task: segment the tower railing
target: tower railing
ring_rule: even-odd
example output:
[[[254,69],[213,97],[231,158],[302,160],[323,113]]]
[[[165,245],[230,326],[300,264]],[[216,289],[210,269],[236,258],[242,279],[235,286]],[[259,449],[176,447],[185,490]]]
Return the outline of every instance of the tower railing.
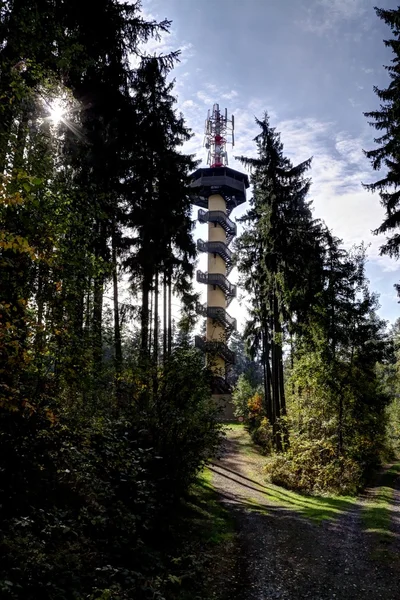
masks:
[[[230,219],[224,211],[217,210],[213,211],[207,211],[199,208],[198,215],[198,219],[200,223],[206,223],[208,222],[217,223],[225,230],[227,237],[226,243],[229,247],[229,245],[237,233],[237,227],[235,223]]]
[[[226,297],[227,305],[228,306],[237,293],[237,286],[230,283],[226,276],[222,274],[214,273],[203,272],[198,269],[196,276],[197,282],[209,285],[217,286],[222,290]]]
[[[200,239],[197,242],[197,249],[201,252],[205,252],[209,253],[218,254],[224,261],[226,265],[227,275],[232,271],[233,267],[233,253],[224,242],[218,241],[204,241]]]
[[[199,336],[195,336],[195,347],[212,356],[219,356],[223,358],[227,364],[235,364],[235,353],[229,349],[227,345],[223,342],[217,341],[207,341]]]
[[[232,317],[228,314],[224,308],[220,307],[216,307],[210,306],[207,311],[207,316],[215,321],[219,323],[224,327],[225,327],[226,331],[227,339],[233,331],[236,331],[237,327],[236,319]]]
[[[237,323],[236,319],[232,317],[227,313],[225,309],[221,307],[207,306],[207,304],[201,304],[199,301],[196,305],[196,312],[201,316],[210,318],[217,322],[221,325],[226,329],[226,335],[228,339],[231,333],[237,329]]]

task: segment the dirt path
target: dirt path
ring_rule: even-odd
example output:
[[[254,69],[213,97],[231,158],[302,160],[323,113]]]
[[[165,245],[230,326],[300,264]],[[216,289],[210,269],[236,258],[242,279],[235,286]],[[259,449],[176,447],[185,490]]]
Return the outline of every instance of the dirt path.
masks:
[[[253,447],[247,433],[241,427],[235,427],[228,435],[220,460],[211,465],[214,486],[220,494],[224,503],[233,511],[236,519],[241,550],[241,557],[236,589],[236,600],[328,600],[400,600],[400,493],[398,477],[391,514],[391,533],[367,532],[363,516],[371,496],[379,495],[379,488],[370,491],[366,497],[357,501],[350,499],[311,498],[302,496],[265,483],[261,471],[264,460]]]

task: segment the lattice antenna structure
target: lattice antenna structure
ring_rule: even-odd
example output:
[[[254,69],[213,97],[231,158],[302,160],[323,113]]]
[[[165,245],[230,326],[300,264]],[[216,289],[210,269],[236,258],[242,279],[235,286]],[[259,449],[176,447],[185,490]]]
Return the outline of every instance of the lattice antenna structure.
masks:
[[[226,166],[228,165],[228,157],[226,147],[227,143],[231,143],[234,147],[234,115],[228,118],[227,108],[223,113],[220,111],[219,104],[215,103],[213,107],[212,111],[209,110],[205,124],[205,132],[204,145],[208,151],[207,163],[212,168]]]

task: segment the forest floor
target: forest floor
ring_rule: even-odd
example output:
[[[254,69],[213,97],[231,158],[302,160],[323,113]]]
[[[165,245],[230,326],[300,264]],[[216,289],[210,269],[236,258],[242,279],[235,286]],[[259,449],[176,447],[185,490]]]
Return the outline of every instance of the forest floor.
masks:
[[[261,471],[266,459],[257,450],[242,425],[234,425],[229,427],[220,458],[208,467],[211,471],[210,483],[233,518],[237,533],[237,549],[235,559],[225,562],[225,569],[219,569],[218,582],[226,591],[220,596],[232,600],[348,600],[369,599],[400,600],[400,464],[390,466],[360,498],[304,496],[267,483]]]

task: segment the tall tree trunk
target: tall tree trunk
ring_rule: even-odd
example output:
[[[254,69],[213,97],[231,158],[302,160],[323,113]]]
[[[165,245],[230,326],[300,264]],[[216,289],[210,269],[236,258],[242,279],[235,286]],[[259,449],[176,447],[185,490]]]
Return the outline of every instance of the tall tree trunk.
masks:
[[[97,375],[102,366],[103,359],[102,336],[103,299],[104,291],[104,274],[100,268],[93,281],[93,314],[92,329],[94,368],[94,373]],[[97,221],[96,233],[97,235],[95,250],[96,259],[104,259],[106,254],[106,246],[107,242],[106,229],[106,225],[104,221]]]
[[[44,308],[43,285],[43,281],[44,277],[43,271],[44,267],[42,262],[39,262],[38,269],[38,280],[36,298],[37,312],[37,316],[36,325],[37,329],[35,339],[36,352],[39,353],[43,350],[43,326]]]
[[[154,331],[153,354],[153,392],[154,398],[157,402],[158,388],[158,379],[159,337],[159,274],[157,270],[155,274],[154,291]]]
[[[20,117],[14,151],[12,172],[13,174],[13,180],[17,179],[19,171],[24,168],[24,154],[26,143],[27,133],[27,129],[29,114],[29,110],[25,106]]]
[[[273,420],[272,413],[271,383],[270,364],[269,366],[270,358],[268,336],[268,329],[266,323],[263,328],[262,334],[263,354],[263,361],[264,383],[264,391],[266,410],[266,415],[271,425]]]
[[[85,315],[84,319],[85,323],[85,336],[87,343],[90,337],[91,314],[91,302],[92,294],[91,289],[92,281],[90,276],[88,279],[88,284],[86,296],[86,300]]]
[[[159,351],[158,353],[159,343],[159,275],[158,270],[155,275],[154,292],[154,335],[153,356],[155,367],[158,363],[158,358]]]
[[[153,277],[151,281],[150,296],[150,300],[149,321],[149,347],[148,352],[149,356],[152,356],[153,352],[153,331],[154,333],[153,326],[154,298]]]
[[[283,341],[282,336],[282,326],[280,320],[279,312],[278,301],[277,297],[275,295],[274,304],[274,311],[275,329],[278,341],[276,345],[277,369],[278,378],[279,400],[279,412],[280,416],[286,416],[286,406],[284,385],[283,366],[283,356],[282,345]]]
[[[36,324],[35,347],[36,362],[38,366],[37,373],[37,379],[36,384],[35,397],[39,397],[43,389],[44,382],[43,375],[43,356],[45,348],[44,325],[44,307],[45,309],[43,287],[44,289],[44,266],[42,262],[39,262],[38,269],[38,279],[36,296],[37,314]]]
[[[7,165],[7,156],[9,149],[9,141],[11,133],[13,118],[13,114],[11,109],[7,106],[2,114],[0,121],[0,176],[3,175]]]
[[[143,276],[142,283],[142,297],[141,320],[141,350],[144,355],[147,355],[149,351],[149,318],[150,314],[149,305],[149,298],[151,287],[151,275],[149,272],[145,272]]]
[[[280,397],[279,374],[279,356],[277,340],[276,300],[275,291],[272,291],[270,298],[270,306],[271,346],[271,352],[272,388],[272,395],[273,417],[272,425],[274,432],[275,444],[278,451],[282,450],[280,435],[278,429],[278,424],[277,422],[280,417]]]
[[[168,273],[168,337],[168,356],[171,356],[172,350],[172,295],[171,268]]]
[[[343,392],[341,388],[339,395],[339,403],[338,426],[338,457],[342,456],[343,452]]]
[[[291,372],[292,378],[291,376],[292,381],[291,386],[292,395],[294,398],[295,392],[295,387],[293,378],[294,362],[294,349],[293,334],[291,331],[290,336],[290,362]]]
[[[277,379],[279,406],[279,417],[285,417],[287,413],[286,410],[286,405],[284,381],[283,362],[283,351],[282,347],[283,341],[283,334],[279,311],[278,299],[275,292],[274,301],[274,312],[275,330],[277,339],[276,348],[276,361]],[[288,432],[285,423],[279,423],[279,430],[278,434],[279,438],[279,449],[282,450],[284,446],[286,448],[289,442]]]
[[[167,277],[166,272],[164,269],[163,278],[163,361],[165,365],[167,355],[167,346],[168,342],[167,329]]]
[[[96,276],[94,280],[93,301],[92,338],[93,342],[94,373],[102,365],[102,326],[103,304],[103,275],[101,274]]]
[[[120,326],[119,306],[118,283],[117,246],[115,232],[113,233],[112,240],[112,267],[113,289],[113,302],[114,324],[114,347],[115,369],[115,382],[117,403],[121,401],[121,386],[122,364],[122,344]]]

